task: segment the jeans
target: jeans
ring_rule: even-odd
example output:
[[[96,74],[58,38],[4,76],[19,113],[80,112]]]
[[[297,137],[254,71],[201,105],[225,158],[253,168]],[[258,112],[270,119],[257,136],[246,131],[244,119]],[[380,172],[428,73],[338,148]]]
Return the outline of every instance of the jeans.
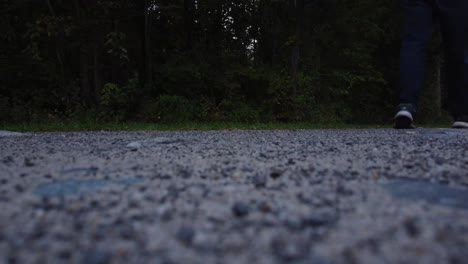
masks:
[[[468,0],[402,0],[402,5],[404,14],[404,18],[400,64],[400,103],[412,104],[417,108],[420,92],[424,84],[425,75],[426,53],[431,37],[432,28],[436,17],[441,25],[446,66],[445,70],[448,92],[450,110],[455,117],[464,115],[468,115]]]

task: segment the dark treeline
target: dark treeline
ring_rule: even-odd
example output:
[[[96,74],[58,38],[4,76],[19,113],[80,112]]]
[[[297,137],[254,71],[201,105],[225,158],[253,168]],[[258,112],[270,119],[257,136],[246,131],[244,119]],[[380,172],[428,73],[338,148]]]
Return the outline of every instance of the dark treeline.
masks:
[[[395,99],[398,74],[399,30],[400,26],[399,1],[390,0],[123,0],[1,0],[0,13],[0,122],[75,120],[122,121],[134,120],[156,122],[187,121],[243,121],[372,122],[388,122],[391,118]],[[423,96],[422,111],[428,116],[440,112],[439,56],[433,55],[430,59],[433,63],[428,75],[428,88]],[[437,54],[437,45],[433,45],[432,53]]]

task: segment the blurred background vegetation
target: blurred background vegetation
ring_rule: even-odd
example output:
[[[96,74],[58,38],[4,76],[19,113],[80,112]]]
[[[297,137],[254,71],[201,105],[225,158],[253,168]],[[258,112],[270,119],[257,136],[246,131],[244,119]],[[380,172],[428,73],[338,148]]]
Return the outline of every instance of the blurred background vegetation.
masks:
[[[300,122],[323,123],[387,123],[391,121],[397,92],[400,16],[399,1],[391,0],[121,0],[0,0],[0,123],[77,121],[116,122],[136,121],[147,122]],[[423,94],[420,119],[430,121],[443,114],[444,96],[441,91],[441,59],[437,34],[433,46],[429,52],[428,84]]]

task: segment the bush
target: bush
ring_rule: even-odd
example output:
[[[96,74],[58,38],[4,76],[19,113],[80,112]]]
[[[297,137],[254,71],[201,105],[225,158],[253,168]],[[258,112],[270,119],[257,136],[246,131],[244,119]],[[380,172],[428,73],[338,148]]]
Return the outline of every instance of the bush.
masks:
[[[251,123],[260,121],[260,109],[256,108],[245,103],[238,101],[236,102],[226,102],[223,106],[226,110],[229,121],[239,122],[246,123]]]
[[[11,109],[10,105],[9,100],[7,97],[0,95],[0,122],[5,122],[10,121],[11,117]]]
[[[195,116],[195,109],[194,104],[187,99],[183,97],[174,95],[162,95],[159,99],[157,106],[157,119],[163,122],[181,122],[193,120]]]
[[[101,94],[101,100],[100,104],[104,109],[103,115],[110,115],[114,119],[119,120],[123,119],[124,113],[122,107],[125,107],[126,97],[125,93],[122,88],[115,84],[111,83],[104,84]]]
[[[201,66],[188,62],[175,60],[177,61],[171,61],[166,64],[161,66],[156,79],[157,85],[163,95],[173,94],[180,96],[185,96],[190,98],[206,89],[206,78],[205,73],[201,67]]]
[[[103,109],[102,115],[104,119],[108,119],[109,117],[115,121],[122,121],[131,114],[134,110],[136,102],[136,97],[139,86],[137,77],[129,80],[125,86],[121,87],[113,83],[109,83],[105,84],[101,92],[100,104]]]
[[[197,102],[195,110],[194,109],[195,119],[198,121],[202,121],[206,122],[213,121],[218,121],[223,120],[224,116],[225,116],[222,110],[221,109],[222,103],[218,104],[206,96],[202,96]]]

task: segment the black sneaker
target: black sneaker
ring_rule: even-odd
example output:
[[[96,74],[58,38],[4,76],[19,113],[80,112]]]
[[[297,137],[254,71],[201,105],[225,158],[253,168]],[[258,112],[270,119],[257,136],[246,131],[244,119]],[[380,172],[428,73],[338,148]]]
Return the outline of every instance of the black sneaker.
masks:
[[[414,115],[416,111],[414,105],[410,104],[399,104],[397,108],[397,113],[394,119],[395,121],[395,128],[398,129],[415,129],[413,116]]]
[[[468,129],[468,115],[464,115],[456,118],[454,124],[453,123],[453,128],[464,129]]]

